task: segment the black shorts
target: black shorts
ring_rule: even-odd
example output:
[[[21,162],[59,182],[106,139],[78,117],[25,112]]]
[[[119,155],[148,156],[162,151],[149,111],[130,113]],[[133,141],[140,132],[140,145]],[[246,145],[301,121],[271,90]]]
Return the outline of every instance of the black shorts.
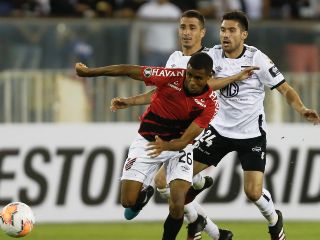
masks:
[[[210,166],[212,165],[217,166],[218,164],[225,155],[231,152],[236,151],[240,160],[241,164],[243,170],[248,171],[259,171],[264,172],[265,168],[266,160],[266,135],[264,131],[262,131],[262,135],[258,137],[246,139],[234,139],[221,136],[210,124],[200,139],[195,143],[195,147],[193,151],[193,160]]]

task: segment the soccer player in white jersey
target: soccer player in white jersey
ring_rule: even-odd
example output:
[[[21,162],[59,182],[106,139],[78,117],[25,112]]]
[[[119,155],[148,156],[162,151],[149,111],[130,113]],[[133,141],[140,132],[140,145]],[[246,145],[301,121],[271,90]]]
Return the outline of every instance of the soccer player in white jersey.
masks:
[[[197,164],[194,174],[212,165],[216,166],[226,154],[233,151],[237,151],[244,173],[244,190],[247,198],[255,204],[268,222],[269,232],[272,240],[286,239],[283,227],[282,215],[280,211],[275,209],[270,193],[263,186],[263,180],[266,161],[266,123],[263,103],[265,95],[264,86],[278,90],[285,98],[290,106],[294,108],[299,114],[312,123],[319,124],[320,120],[316,111],[307,108],[302,102],[298,94],[285,80],[283,76],[272,61],[263,53],[255,47],[245,45],[244,42],[248,35],[248,21],[246,15],[241,12],[235,11],[224,14],[222,20],[220,30],[220,39],[221,45],[214,46],[208,53],[214,61],[215,78],[231,76],[245,66],[257,66],[261,68],[253,74],[250,79],[240,82],[233,83],[218,92],[220,110],[217,115],[211,122],[209,127],[205,132],[200,140],[196,143],[194,151],[194,159]],[[205,140],[211,138],[210,142]]]
[[[167,62],[165,67],[174,68],[185,68],[191,55],[199,51],[208,52],[209,49],[202,46],[201,41],[205,34],[205,19],[200,13],[194,10],[190,10],[183,13],[180,19],[179,34],[182,50],[183,51],[176,51],[172,53]],[[188,227],[188,233],[189,239],[193,239],[195,237],[199,237],[203,228],[209,235],[213,240],[228,240],[232,239],[232,233],[227,230],[219,229],[210,219],[206,218],[205,212],[199,204],[195,201],[185,206],[186,215],[188,222],[193,224]],[[130,98],[117,98],[112,100],[111,109],[115,111],[119,109],[128,107],[130,105],[134,105],[145,104],[154,91],[149,92],[149,93]],[[216,90],[228,85],[236,80],[246,79],[254,68],[247,68],[239,74],[224,79],[220,81],[210,81],[211,87]],[[165,172],[162,167],[155,178],[155,185],[162,196],[166,198],[170,195],[165,176]],[[196,179],[201,183],[196,184],[202,189],[204,185],[209,186],[212,182],[211,178],[202,178],[199,175]],[[139,212],[128,208],[125,212],[125,217],[130,220],[136,216]],[[211,181],[209,184],[204,181]]]

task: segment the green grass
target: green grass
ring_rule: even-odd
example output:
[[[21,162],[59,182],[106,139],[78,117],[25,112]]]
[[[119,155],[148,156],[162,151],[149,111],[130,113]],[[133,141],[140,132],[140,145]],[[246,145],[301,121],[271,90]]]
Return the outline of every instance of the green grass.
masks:
[[[162,223],[158,222],[132,222],[128,223],[124,223],[70,224],[37,224],[31,234],[22,239],[26,240],[157,240],[161,239],[162,231]],[[217,222],[220,227],[223,228],[231,229],[235,235],[233,239],[238,240],[268,240],[270,239],[267,232],[265,223],[261,222]],[[320,222],[285,222],[285,231],[289,240],[320,240]],[[176,240],[186,240],[186,229],[184,224]],[[0,240],[12,240],[13,238],[8,237],[1,233],[0,234]],[[203,233],[203,240],[210,240],[205,233]]]

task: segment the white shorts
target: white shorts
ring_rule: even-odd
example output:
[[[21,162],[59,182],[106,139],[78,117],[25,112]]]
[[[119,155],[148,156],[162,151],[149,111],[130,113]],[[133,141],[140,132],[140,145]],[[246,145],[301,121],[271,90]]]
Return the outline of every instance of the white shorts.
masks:
[[[151,184],[156,173],[163,163],[166,171],[166,178],[168,184],[173,180],[177,179],[181,179],[187,181],[191,183],[193,175],[193,147],[190,143],[183,151],[165,151],[161,153],[158,157],[152,158],[147,155],[148,153],[146,148],[149,142],[140,135],[135,138],[129,149],[128,156],[124,164],[122,174],[121,180],[132,180],[140,182],[146,185],[151,185]]]

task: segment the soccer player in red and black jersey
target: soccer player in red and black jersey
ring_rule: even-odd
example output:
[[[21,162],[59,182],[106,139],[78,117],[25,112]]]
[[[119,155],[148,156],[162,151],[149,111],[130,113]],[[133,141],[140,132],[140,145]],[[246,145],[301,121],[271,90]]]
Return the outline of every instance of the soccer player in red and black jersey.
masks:
[[[164,224],[163,239],[168,240],[175,239],[183,223],[185,196],[191,184],[193,172],[192,147],[191,143],[207,126],[218,110],[218,105],[215,93],[208,87],[207,82],[211,78],[213,63],[211,58],[205,53],[200,52],[193,55],[187,65],[187,69],[172,69],[157,67],[146,67],[131,65],[115,65],[97,68],[89,68],[78,62],[75,67],[78,75],[84,77],[109,76],[128,76],[137,80],[144,81],[146,85],[156,85],[156,93],[152,95],[151,104],[142,116],[138,135],[131,145],[129,150],[128,157],[124,165],[121,180],[121,202],[124,207],[134,209],[138,211],[146,204],[153,192],[149,187],[143,190],[143,184],[149,185],[159,167],[164,164],[166,171],[166,177],[170,187],[170,201],[169,214]]]

